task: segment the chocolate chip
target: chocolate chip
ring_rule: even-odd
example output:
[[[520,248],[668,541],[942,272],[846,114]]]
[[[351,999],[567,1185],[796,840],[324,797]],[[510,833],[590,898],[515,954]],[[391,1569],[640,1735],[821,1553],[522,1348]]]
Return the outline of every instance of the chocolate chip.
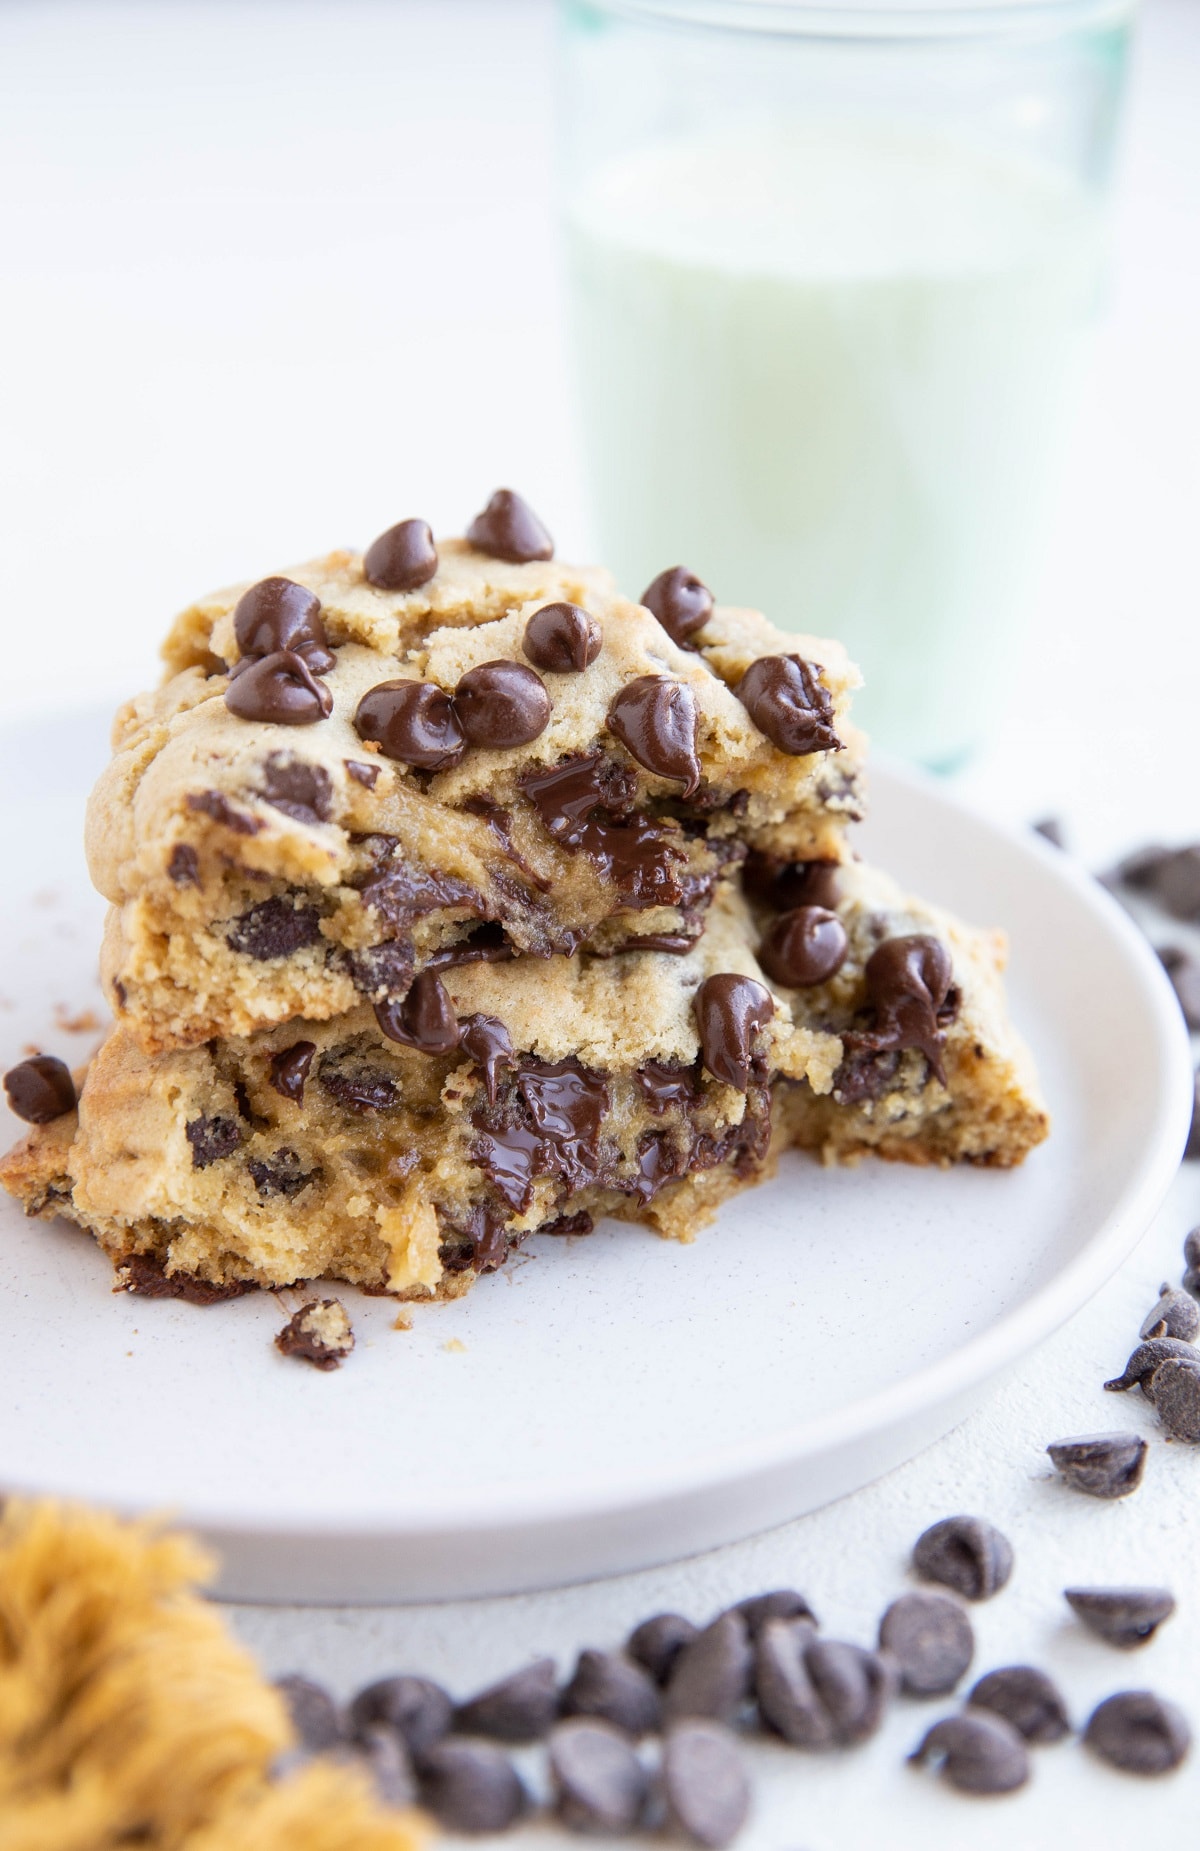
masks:
[[[1073,1588],[1064,1590],[1065,1599],[1088,1629],[1108,1643],[1124,1648],[1136,1646],[1149,1640],[1160,1625],[1174,1613],[1176,1604],[1173,1595],[1164,1588],[1116,1587],[1112,1588]]]
[[[739,1612],[745,1620],[751,1640],[755,1641],[768,1622],[774,1619],[797,1620],[808,1620],[814,1627],[817,1623],[816,1617],[804,1596],[794,1589],[779,1589],[755,1596],[748,1597],[737,1603],[733,1610]]]
[[[594,1232],[594,1218],[589,1211],[584,1210],[571,1214],[561,1215],[541,1224],[535,1231],[542,1235],[557,1237],[587,1236]]]
[[[714,604],[711,592],[696,576],[682,565],[660,572],[643,593],[639,602],[652,613],[675,642],[682,645],[707,622]]]
[[[192,1164],[195,1169],[202,1169],[233,1154],[242,1142],[242,1129],[235,1119],[220,1115],[208,1116],[202,1115],[185,1124],[185,1134],[192,1151]]]
[[[1191,1729],[1181,1709],[1149,1691],[1128,1691],[1114,1694],[1099,1704],[1087,1722],[1082,1741],[1096,1756],[1122,1771],[1143,1776],[1154,1776],[1171,1772],[1183,1762],[1191,1746]]]
[[[304,905],[295,905],[288,897],[280,895],[260,903],[235,919],[226,933],[226,942],[232,950],[258,961],[290,956],[304,948],[321,942],[319,914]]]
[[[376,588],[396,592],[408,592],[426,584],[438,570],[438,557],[431,529],[424,520],[408,519],[388,529],[371,543],[363,558],[364,577]]]
[[[691,797],[699,787],[701,770],[697,754],[698,712],[694,695],[684,683],[667,676],[647,675],[635,678],[619,690],[609,706],[606,722],[608,729],[618,738],[638,764],[654,775],[684,784],[683,796]]]
[[[251,1158],[247,1160],[247,1169],[261,1197],[280,1195],[291,1198],[320,1176],[319,1168],[306,1169],[302,1158],[294,1149],[283,1147],[276,1150],[269,1159]]]
[[[1153,846],[1141,850],[1121,863],[1117,870],[1117,878],[1126,885],[1147,893],[1168,912],[1183,920],[1200,921],[1200,843],[1177,849],[1169,849]]]
[[[546,687],[535,671],[513,661],[497,660],[478,665],[460,678],[454,693],[454,711],[468,743],[477,747],[501,750],[525,745],[542,734],[550,720],[551,706]]]
[[[363,1731],[356,1743],[358,1759],[368,1774],[376,1796],[383,1805],[393,1808],[406,1808],[415,1804],[418,1797],[417,1780],[405,1745],[396,1733],[382,1724],[373,1724]]]
[[[466,1733],[475,1733],[514,1743],[532,1742],[545,1735],[559,1714],[559,1697],[555,1664],[551,1658],[542,1658],[490,1686],[477,1696],[458,1706],[455,1716],[455,1728]]]
[[[1065,852],[1066,846],[1065,828],[1062,820],[1056,816],[1051,815],[1034,822],[1032,826],[1032,830],[1053,846]]]
[[[377,764],[346,759],[343,761],[348,775],[355,781],[369,790],[373,790],[378,780],[381,767]]]
[[[899,1680],[892,1659],[846,1642],[820,1639],[810,1621],[775,1619],[766,1623],[756,1649],[755,1682],[760,1712],[766,1722],[790,1744],[809,1750],[859,1744],[877,1731]]]
[[[302,655],[288,651],[281,651],[258,659],[250,659],[247,667],[231,679],[225,694],[225,703],[229,711],[243,720],[283,725],[310,725],[327,718],[332,710],[332,696],[326,684],[317,680]]]
[[[295,1731],[303,1747],[314,1753],[320,1753],[332,1747],[342,1739],[342,1723],[338,1707],[330,1692],[322,1685],[300,1674],[289,1674],[275,1680],[275,1686],[285,1701]]]
[[[280,1095],[298,1104],[303,1102],[305,1084],[316,1050],[315,1044],[306,1040],[300,1040],[270,1057],[269,1068],[270,1084]]]
[[[311,825],[328,821],[332,812],[332,782],[328,772],[321,766],[309,763],[277,751],[269,756],[264,767],[264,781],[262,793],[270,804],[296,820]]]
[[[774,982],[793,987],[807,987],[825,982],[841,968],[848,954],[849,942],[844,926],[836,913],[811,904],[787,911],[771,924],[759,948],[759,960],[765,972]]]
[[[940,940],[924,933],[888,938],[870,955],[864,968],[867,1001],[873,1013],[873,1025],[869,1033],[845,1036],[847,1046],[881,1051],[913,1048],[924,1054],[938,1080],[946,1081],[942,1057],[945,1040],[944,1024],[952,1001],[952,964],[948,950]]]
[[[640,815],[629,815],[636,795],[636,776],[627,768],[599,752],[583,757],[571,758],[545,770],[528,771],[519,778],[520,789],[530,798],[549,834],[564,847],[582,850],[605,879],[614,881],[624,904],[632,910],[663,904],[679,904],[684,894],[675,872],[684,852],[669,826],[655,823]]]
[[[344,1308],[336,1298],[308,1301],[297,1311],[274,1339],[275,1345],[282,1355],[304,1361],[322,1371],[335,1370],[354,1348],[354,1334]]]
[[[635,1738],[659,1728],[661,1709],[658,1688],[648,1672],[640,1665],[616,1653],[586,1649],[580,1653],[571,1679],[563,1692],[562,1713],[567,1716],[585,1716],[599,1719]]]
[[[421,1677],[402,1675],[378,1680],[360,1691],[349,1706],[348,1721],[351,1731],[358,1736],[372,1725],[384,1724],[400,1736],[414,1755],[422,1755],[449,1732],[453,1720],[454,1706],[448,1694],[435,1682]]]
[[[704,1065],[713,1077],[745,1093],[749,1084],[754,1040],[772,1019],[775,1004],[768,991],[754,979],[731,973],[721,973],[707,978],[695,994],[694,1008]]]
[[[355,728],[361,738],[377,743],[387,757],[420,769],[439,771],[458,765],[465,753],[466,741],[450,696],[434,683],[395,680],[378,684],[363,696],[355,715]]]
[[[1143,1322],[1139,1335],[1143,1341],[1165,1338],[1191,1343],[1200,1331],[1200,1308],[1191,1295],[1164,1282],[1159,1289],[1159,1299]]]
[[[23,1121],[37,1125],[46,1124],[72,1111],[76,1104],[76,1093],[70,1070],[62,1060],[49,1055],[34,1055],[20,1062],[4,1075],[4,1087],[10,1109]]]
[[[656,1116],[662,1116],[669,1106],[677,1104],[685,1108],[695,1102],[697,1097],[697,1075],[694,1067],[659,1062],[651,1060],[644,1063],[635,1076],[642,1095],[650,1111]]]
[[[520,496],[508,489],[498,489],[491,497],[486,507],[471,523],[467,531],[467,537],[471,545],[485,554],[513,563],[552,559],[554,549],[551,537],[534,512]]]
[[[598,656],[603,645],[599,623],[584,608],[569,602],[557,602],[543,606],[530,617],[525,626],[522,645],[525,656],[535,668],[548,672],[563,673],[582,673]]]
[[[1200,959],[1178,946],[1159,947],[1158,954],[1171,982],[1188,1026],[1193,1032],[1200,1031]]]
[[[940,1763],[939,1772],[946,1781],[960,1791],[975,1794],[996,1794],[1014,1791],[1026,1784],[1031,1770],[1027,1746],[1019,1732],[999,1716],[980,1709],[967,1709],[960,1715],[948,1717],[933,1725],[908,1759],[913,1764]]]
[[[360,891],[362,905],[375,909],[392,933],[403,934],[416,921],[444,908],[461,908],[468,912],[481,913],[486,905],[478,891],[468,883],[435,869],[426,869],[391,855],[363,884]]]
[[[775,911],[785,911],[804,906],[817,906],[832,910],[837,906],[840,895],[838,862],[822,859],[786,861],[758,850],[750,850],[743,867],[743,886],[748,896]]]
[[[1071,1488],[1089,1496],[1111,1499],[1127,1496],[1137,1489],[1143,1477],[1147,1452],[1147,1442],[1136,1434],[1119,1432],[1076,1437],[1049,1444],[1046,1449],[1054,1465]]]
[[[447,1739],[430,1748],[417,1763],[421,1803],[446,1829],[474,1833],[503,1831],[515,1823],[526,1811],[530,1800],[520,1779],[506,1755],[488,1743]]]
[[[668,1612],[654,1616],[639,1624],[630,1635],[625,1648],[628,1654],[645,1668],[660,1686],[667,1682],[684,1647],[697,1637],[698,1628],[682,1615]]]
[[[1200,1443],[1200,1362],[1179,1358],[1166,1360],[1155,1371],[1149,1383],[1149,1394],[1161,1422],[1171,1437],[1191,1443]]]
[[[721,1615],[680,1650],[666,1688],[663,1712],[668,1720],[690,1717],[706,1717],[729,1723],[736,1721],[751,1691],[754,1661],[747,1623],[742,1615],[732,1610]]]
[[[1200,1226],[1191,1230],[1184,1239],[1183,1251],[1186,1268],[1182,1283],[1185,1290],[1195,1298],[1200,1298]]]
[[[351,1048],[329,1051],[323,1057],[318,1068],[318,1083],[326,1094],[344,1108],[358,1114],[391,1109],[400,1102],[400,1089],[391,1075],[372,1065]]]
[[[260,832],[263,825],[258,819],[236,808],[222,793],[214,791],[188,793],[186,801],[190,810],[208,815],[212,820],[238,834],[250,836]]]
[[[504,1067],[513,1068],[516,1064],[510,1035],[505,1025],[496,1018],[482,1014],[474,1014],[459,1022],[461,1047],[474,1063],[483,1070],[488,1099],[491,1104],[496,1102],[499,1070]]]
[[[649,1777],[629,1742],[619,1731],[599,1721],[579,1719],[560,1723],[553,1729],[549,1741],[549,1766],[555,1813],[568,1830],[585,1833],[623,1833],[632,1830],[640,1820],[648,1793]]]
[[[913,1567],[922,1578],[942,1584],[971,1600],[988,1599],[1006,1585],[1012,1573],[1013,1550],[1007,1539],[987,1521],[969,1516],[956,1516],[939,1521],[923,1532],[913,1549]]]
[[[200,885],[199,859],[195,849],[187,843],[176,843],[172,850],[167,869],[169,878],[177,884]]]
[[[733,1842],[749,1814],[750,1790],[733,1735],[713,1721],[694,1720],[674,1723],[664,1741],[662,1764],[663,1793],[670,1827],[707,1851],[719,1851]]]
[[[381,1031],[391,1040],[414,1047],[427,1054],[445,1054],[459,1045],[460,1031],[449,995],[435,972],[426,970],[418,974],[401,1004],[388,999],[375,1003],[375,1015]]]
[[[234,1299],[258,1290],[257,1282],[252,1280],[236,1280],[218,1284],[181,1270],[168,1272],[163,1258],[150,1254],[134,1254],[119,1261],[120,1288],[140,1296],[181,1300],[202,1307]]]
[[[1193,1095],[1192,1116],[1183,1155],[1185,1162],[1200,1159],[1200,1066],[1193,1075]]]
[[[832,697],[819,680],[820,669],[795,655],[762,656],[749,665],[735,692],[754,723],[778,749],[792,756],[839,749],[841,743],[834,729]]]
[[[284,577],[270,577],[253,585],[240,599],[234,609],[234,630],[241,658],[263,659],[279,652],[291,652],[302,656],[313,675],[326,674],[336,666],[336,658],[328,648],[319,599],[310,590]]]
[[[914,1592],[899,1597],[885,1611],[879,1627],[879,1645],[897,1660],[904,1690],[918,1696],[942,1695],[954,1689],[968,1668],[974,1653],[974,1637],[969,1618],[956,1601],[938,1593]]]
[[[1200,1349],[1184,1340],[1170,1337],[1159,1337],[1140,1343],[1131,1354],[1121,1375],[1104,1383],[1105,1390],[1112,1392],[1124,1392],[1137,1386],[1148,1396],[1150,1382],[1157,1368],[1164,1362],[1172,1358],[1200,1361]]]
[[[1070,1722],[1062,1696],[1050,1678],[1037,1667],[1015,1665],[996,1669],[980,1679],[968,1694],[968,1707],[985,1709],[999,1716],[1032,1745],[1047,1745],[1063,1739],[1070,1731]]]

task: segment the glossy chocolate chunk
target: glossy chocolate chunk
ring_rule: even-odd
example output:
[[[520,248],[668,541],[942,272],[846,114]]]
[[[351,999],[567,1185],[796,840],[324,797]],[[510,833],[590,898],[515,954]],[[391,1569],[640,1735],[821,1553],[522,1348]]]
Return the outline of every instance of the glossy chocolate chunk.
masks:
[[[76,1094],[70,1071],[62,1060],[48,1055],[34,1055],[22,1061],[4,1075],[4,1086],[9,1106],[15,1115],[26,1122],[37,1125],[46,1124],[72,1111],[76,1103]]]
[[[684,783],[684,797],[693,796],[699,786],[701,771],[697,753],[698,710],[691,690],[673,677],[649,675],[633,679],[615,695],[607,714],[607,727],[641,766],[654,775]]]
[[[284,577],[276,576],[259,581],[243,595],[234,609],[234,630],[241,657],[260,659],[284,650],[302,655],[313,675],[326,674],[336,666],[336,658],[328,648],[319,599],[308,589]]]
[[[466,751],[466,740],[451,697],[435,684],[398,680],[380,683],[364,695],[355,714],[355,727],[360,737],[377,743],[387,757],[420,769],[439,771],[457,766]]]
[[[280,651],[260,658],[250,659],[245,670],[231,678],[224,697],[228,710],[243,720],[290,726],[310,725],[327,718],[332,711],[332,696],[327,686],[316,679],[304,657],[292,651]]]
[[[759,960],[765,972],[774,981],[790,987],[808,987],[825,982],[841,968],[848,954],[849,940],[838,914],[818,906],[808,905],[784,913],[771,924],[759,948]]]
[[[396,592],[408,592],[425,584],[437,573],[438,557],[431,529],[424,520],[408,519],[388,529],[371,544],[363,558],[364,577],[376,588]]]
[[[962,1515],[943,1519],[925,1530],[914,1545],[912,1560],[914,1569],[924,1579],[945,1585],[966,1598],[976,1601],[989,1598],[1006,1585],[1012,1574],[1013,1548],[1004,1535],[983,1519]]]
[[[543,681],[532,669],[511,661],[499,660],[481,664],[463,675],[454,691],[454,710],[463,733],[471,746],[507,750],[531,742],[546,729],[552,707]]]
[[[1175,1612],[1175,1598],[1166,1588],[1112,1587],[1107,1588],[1072,1588],[1064,1590],[1064,1597],[1086,1627],[1108,1643],[1124,1648],[1140,1645],[1152,1638],[1158,1627]]]
[[[959,1715],[947,1717],[932,1726],[909,1759],[911,1764],[939,1763],[942,1777],[959,1791],[976,1794],[998,1794],[1014,1791],[1026,1783],[1031,1769],[1027,1747],[1022,1735],[1000,1716],[981,1709],[967,1709]]]
[[[925,1696],[945,1694],[953,1690],[969,1667],[975,1649],[972,1625],[961,1606],[947,1596],[935,1593],[915,1592],[901,1596],[888,1607],[879,1625],[879,1646],[893,1656],[899,1667],[904,1690],[912,1695]]]
[[[459,1045],[460,1031],[449,995],[435,972],[426,969],[415,978],[402,1003],[389,999],[375,1003],[375,1014],[381,1030],[391,1040],[414,1047],[427,1054],[443,1054],[451,1051]]]
[[[490,1103],[494,1104],[497,1096],[498,1075],[501,1069],[514,1067],[516,1063],[510,1035],[504,1023],[498,1019],[484,1014],[475,1014],[463,1019],[460,1025],[462,1050],[483,1070],[487,1095]]]
[[[839,749],[841,743],[832,725],[833,705],[831,696],[819,680],[819,670],[796,655],[763,656],[751,663],[735,691],[754,723],[778,749],[792,756]]]
[[[564,847],[581,850],[605,878],[614,881],[625,904],[633,910],[680,903],[684,891],[675,873],[685,854],[670,827],[653,822],[640,814],[629,814],[637,792],[634,773],[598,751],[588,756],[568,759],[548,769],[526,772],[519,781],[522,791],[531,799],[548,833]]]
[[[1059,1741],[1070,1733],[1070,1721],[1061,1693],[1046,1673],[1034,1666],[1014,1665],[999,1668],[984,1675],[972,1688],[967,1699],[968,1706],[988,1710],[1001,1717],[1030,1744],[1045,1745]]]
[[[513,563],[522,563],[553,558],[553,539],[528,504],[511,489],[499,489],[491,497],[486,507],[469,525],[467,537],[471,545],[485,554]]]
[[[649,1059],[636,1073],[637,1082],[648,1107],[655,1116],[661,1116],[671,1104],[686,1107],[694,1102],[697,1096],[697,1075],[694,1067],[674,1065]]]
[[[564,601],[545,605],[529,618],[525,627],[522,647],[529,662],[544,672],[581,673],[598,657],[602,646],[602,635],[598,621],[580,606]]]
[[[675,642],[682,645],[706,623],[712,611],[714,602],[711,592],[696,576],[682,565],[660,572],[643,593],[640,602],[652,613]]]
[[[300,1040],[271,1056],[269,1064],[271,1086],[282,1096],[297,1104],[302,1103],[305,1085],[316,1050],[315,1044],[307,1040]]]
[[[1069,1487],[1086,1495],[1104,1499],[1113,1499],[1127,1496],[1137,1489],[1143,1477],[1148,1449],[1146,1441],[1138,1434],[1117,1432],[1075,1437],[1048,1444],[1046,1451]]]
[[[694,1007],[704,1065],[713,1077],[745,1093],[748,1087],[754,1039],[768,1024],[774,1013],[774,1003],[768,991],[754,979],[731,973],[720,973],[705,980],[696,993]]]
[[[1190,1750],[1192,1735],[1188,1721],[1179,1707],[1147,1691],[1126,1691],[1110,1696],[1097,1707],[1086,1724],[1083,1736],[1085,1746],[1103,1760],[1125,1772],[1143,1776],[1155,1776],[1171,1772],[1181,1764]]]

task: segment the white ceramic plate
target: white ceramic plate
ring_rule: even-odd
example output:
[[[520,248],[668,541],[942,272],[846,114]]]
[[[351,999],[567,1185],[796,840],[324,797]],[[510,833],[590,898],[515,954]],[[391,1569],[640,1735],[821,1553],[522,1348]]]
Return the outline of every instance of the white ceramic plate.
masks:
[[[218,1545],[226,1595],[255,1600],[385,1601],[514,1591],[647,1566],[776,1525],[866,1483],[950,1428],[992,1380],[1078,1308],[1118,1266],[1156,1210],[1179,1160],[1190,1102],[1190,1059],[1179,1012],[1155,957],[1110,897],[1050,847],[988,826],[925,781],[876,770],[863,850],[922,894],[1011,933],[1013,1012],[1037,1055],[1055,1121],[1052,1138],[1018,1173],[928,1172],[875,1164],[837,1173],[796,1155],[686,1249],[612,1222],[586,1240],[538,1239],[461,1303],[415,1308],[412,1331],[394,1332],[392,1304],[345,1291],[359,1345],[342,1371],[326,1376],[279,1358],[270,1340],[292,1307],[265,1294],[206,1309],[112,1294],[109,1264],[84,1235],[0,1208],[0,1487],[74,1494],[129,1509],[171,1509]],[[84,794],[104,754],[104,724],[91,716],[11,733],[0,744],[3,857],[9,897],[0,929],[0,1053],[8,1064],[29,1041],[78,1059],[89,1037],[52,1023],[98,1002],[93,969],[102,908],[88,888],[78,845]]]

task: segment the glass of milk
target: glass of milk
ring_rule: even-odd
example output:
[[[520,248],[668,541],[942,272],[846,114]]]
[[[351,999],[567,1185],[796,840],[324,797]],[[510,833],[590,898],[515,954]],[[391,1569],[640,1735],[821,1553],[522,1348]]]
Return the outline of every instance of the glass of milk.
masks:
[[[664,567],[684,563],[723,601],[760,607],[781,627],[840,637],[865,671],[860,717],[878,743],[937,768],[953,768],[980,742],[1007,685],[1050,499],[1055,451],[1105,267],[1105,198],[1129,37],[1131,0],[1015,0],[988,6],[795,5],[789,0],[563,0],[566,225],[585,448],[600,552],[633,597]]]

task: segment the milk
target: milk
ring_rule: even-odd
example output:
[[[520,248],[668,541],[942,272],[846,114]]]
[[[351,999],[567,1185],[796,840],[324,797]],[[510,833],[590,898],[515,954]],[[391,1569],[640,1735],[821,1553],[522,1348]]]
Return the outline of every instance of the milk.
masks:
[[[801,132],[749,132],[659,146],[600,171],[569,213],[569,244],[585,419],[602,553],[634,596],[662,567],[684,562],[724,601],[759,606],[781,626],[841,637],[867,674],[860,715],[881,742],[930,763],[948,763],[971,747],[986,723],[1019,617],[1068,373],[1095,290],[1101,247],[1099,210],[1083,189],[1051,172],[920,131],[828,126]]]

